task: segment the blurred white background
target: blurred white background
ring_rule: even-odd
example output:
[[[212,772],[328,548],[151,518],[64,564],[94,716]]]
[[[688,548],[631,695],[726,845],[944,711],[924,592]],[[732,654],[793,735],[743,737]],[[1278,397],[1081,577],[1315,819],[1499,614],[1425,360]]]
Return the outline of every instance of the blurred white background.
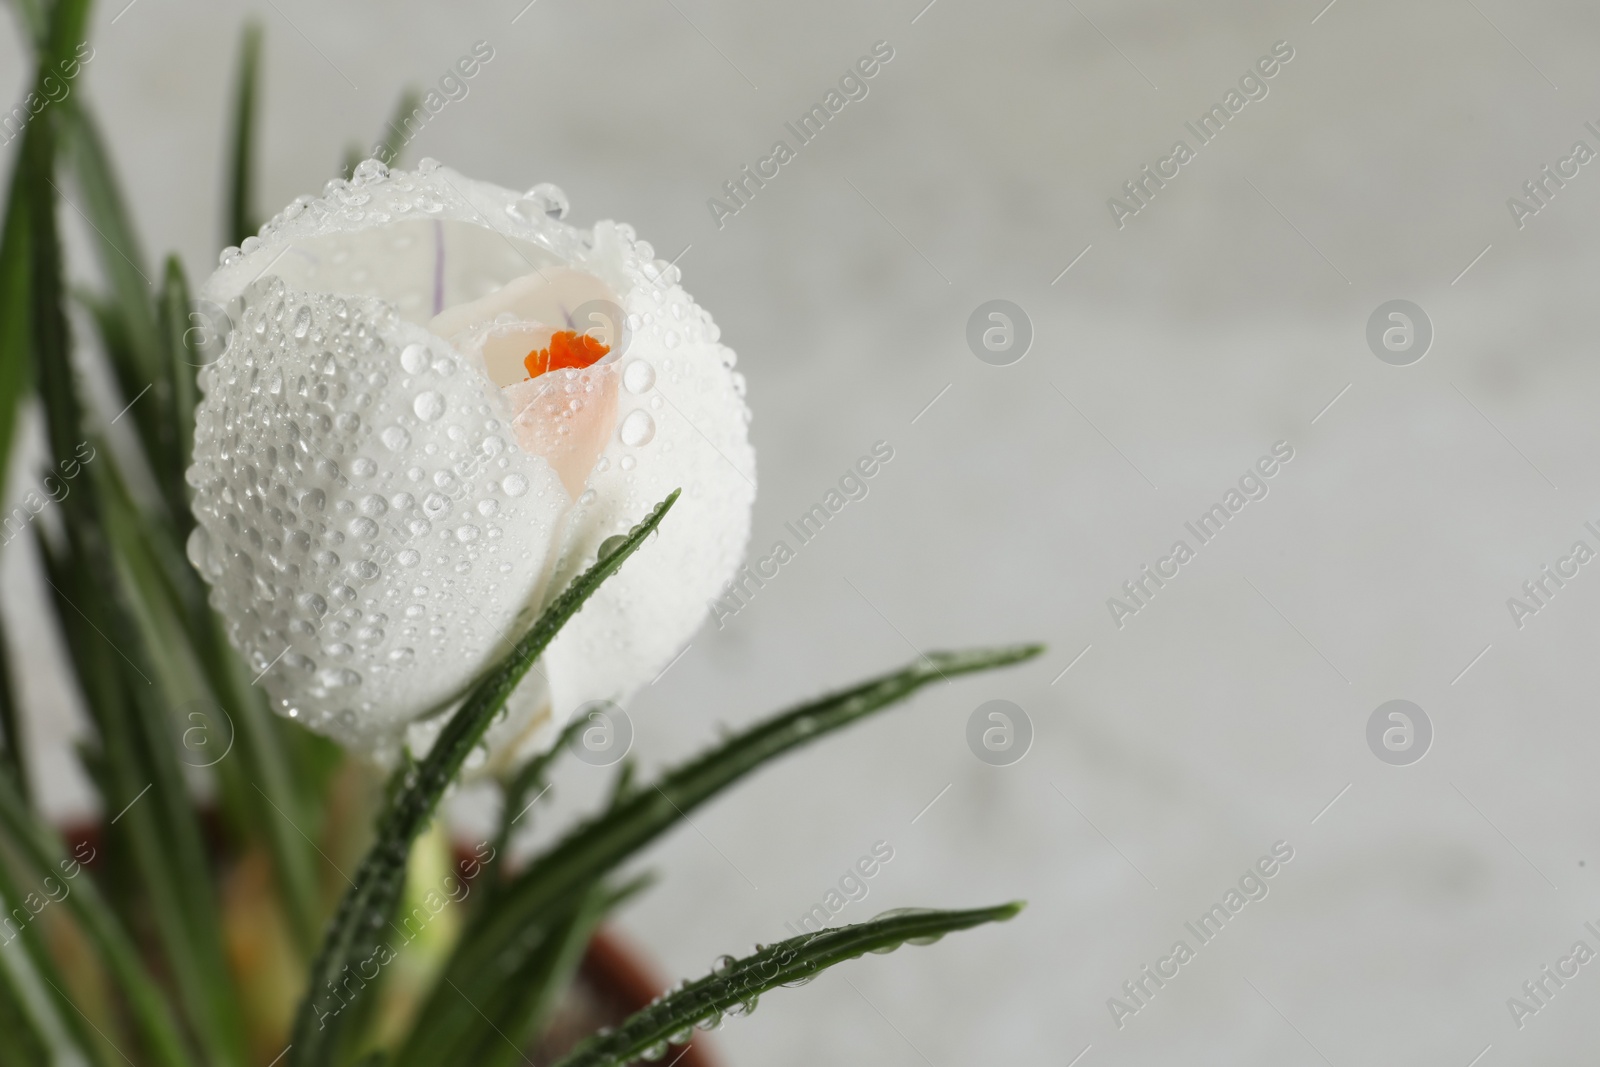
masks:
[[[242,20],[254,12],[267,27],[261,210],[322,187],[352,139],[369,145],[407,82],[426,88],[481,39],[496,55],[406,151],[511,187],[553,180],[571,195],[573,220],[626,219],[668,259],[742,358],[761,473],[753,546],[760,554],[880,439],[895,459],[741,614],[699,633],[685,656],[630,707],[647,767],[686,755],[729,725],[937,648],[1041,638],[1051,651],[1025,668],[929,689],[912,704],[784,762],[701,814],[648,856],[664,879],[622,922],[673,973],[701,973],[718,954],[777,938],[880,839],[895,855],[841,922],[900,906],[1030,901],[1017,921],[854,965],[769,1000],[715,1038],[730,1066],[1025,1064],[1580,1064],[1600,1042],[1600,963],[1584,967],[1519,1029],[1506,1002],[1600,923],[1600,726],[1595,715],[1600,565],[1588,565],[1518,630],[1505,602],[1600,522],[1595,325],[1600,164],[1585,166],[1520,230],[1505,202],[1600,126],[1600,12],[1575,0],[972,3],[968,0],[733,5],[691,0],[209,4],[115,0],[99,9],[84,81],[118,158],[149,251],[176,250],[202,276],[219,251],[223,120]],[[1105,604],[1280,439],[1295,459],[1120,631]],[[1295,849],[1264,900],[1250,905],[1119,1030],[1106,1005],[1279,840]],[[720,230],[705,204],[881,40],[895,55],[855,101]],[[1295,57],[1120,231],[1106,205],[1280,40]],[[72,714],[71,698],[41,665],[52,642],[29,624],[33,579],[8,551],[5,604],[35,715],[48,725]],[[1421,305],[1436,333],[1425,359],[1401,368],[1377,360],[1363,336],[1374,308],[1399,297]],[[977,360],[963,336],[972,310],[997,297],[1024,308],[1035,334],[1025,359],[1001,368]],[[964,739],[972,710],[997,697],[1022,706],[1035,732],[1025,759],[1001,768],[977,760]],[[1420,763],[1387,766],[1367,747],[1367,717],[1394,697],[1423,707],[1436,735]],[[0,24],[0,90],[19,98],[26,66],[13,21]],[[573,763],[557,782],[567,811],[599,788],[594,771]],[[58,750],[57,811],[86,803]]]

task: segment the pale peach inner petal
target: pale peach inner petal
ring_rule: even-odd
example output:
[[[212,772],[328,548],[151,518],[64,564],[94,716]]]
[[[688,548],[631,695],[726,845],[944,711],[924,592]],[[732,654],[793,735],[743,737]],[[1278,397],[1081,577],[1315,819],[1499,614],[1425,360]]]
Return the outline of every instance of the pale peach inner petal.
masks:
[[[563,369],[505,387],[503,392],[517,413],[512,422],[513,437],[525,452],[543,457],[557,473],[570,496],[576,500],[617,425],[618,364],[602,362],[584,370]]]
[[[451,341],[460,352],[479,354],[485,374],[503,391],[515,414],[512,421],[513,437],[524,451],[542,457],[555,469],[570,497],[577,499],[616,426],[618,352],[587,368],[554,370],[530,379],[523,360],[531,353],[549,346],[555,332],[576,330],[612,346],[620,329],[620,300],[606,283],[591,273],[566,267],[550,267],[517,278],[479,299],[447,308],[430,321],[429,330]]]

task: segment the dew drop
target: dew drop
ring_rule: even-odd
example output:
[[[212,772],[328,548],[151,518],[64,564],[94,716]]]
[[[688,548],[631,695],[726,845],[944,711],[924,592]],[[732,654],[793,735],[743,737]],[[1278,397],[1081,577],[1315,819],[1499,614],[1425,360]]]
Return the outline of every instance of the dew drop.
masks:
[[[412,343],[403,349],[400,356],[400,361],[403,369],[410,374],[418,374],[428,367],[430,362],[428,350],[425,345],[418,343]]]
[[[425,421],[433,421],[443,415],[446,406],[444,398],[437,392],[430,390],[418,394],[412,403],[413,410],[417,417]]]
[[[511,497],[520,497],[528,491],[529,485],[528,480],[521,474],[509,474],[502,480],[501,487],[506,494]]]
[[[329,689],[354,687],[361,683],[361,678],[358,673],[347,668],[325,669],[317,674],[316,680],[319,685]]]
[[[655,371],[651,364],[641,359],[635,359],[626,366],[623,373],[623,384],[628,391],[635,394],[641,394],[647,391],[653,386],[655,379]]]
[[[481,531],[477,525],[467,524],[460,527],[456,530],[456,539],[463,544],[475,542],[479,538]]]
[[[387,448],[397,452],[409,446],[411,440],[410,435],[404,428],[397,426],[390,426],[381,432],[380,439]]]
[[[563,219],[570,209],[570,203],[564,191],[552,183],[539,183],[528,190],[517,204],[519,212],[530,221],[536,221],[540,214],[553,219]]]
[[[641,409],[636,409],[627,415],[623,420],[619,430],[619,438],[623,444],[633,448],[643,446],[653,439],[656,429],[654,421],[648,413]]]

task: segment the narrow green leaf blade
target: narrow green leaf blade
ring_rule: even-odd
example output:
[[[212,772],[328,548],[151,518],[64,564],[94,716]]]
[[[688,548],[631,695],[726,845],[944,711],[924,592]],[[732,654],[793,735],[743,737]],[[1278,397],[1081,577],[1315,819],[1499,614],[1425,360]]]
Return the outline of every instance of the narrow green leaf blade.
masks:
[[[0,623],[0,744],[3,748],[0,757],[4,762],[4,773],[9,773],[18,786],[19,793],[26,801],[29,797],[30,783],[21,726],[21,714],[12,680],[9,646],[6,641],[4,625]]]
[[[252,21],[245,26],[241,41],[239,64],[234,96],[230,142],[225,237],[225,244],[238,245],[259,230],[254,207],[254,182],[257,111],[262,30],[258,22]]]
[[[124,678],[123,695],[100,720],[107,764],[118,787],[106,804],[123,812],[112,832],[127,842],[154,920],[154,927],[189,1021],[212,1062],[225,1067],[243,1067],[247,1060],[241,1012],[223,954],[221,924],[198,819],[178,759],[180,747],[172,710],[203,691],[204,681],[181,626],[166,597],[158,569],[140,545],[138,517],[107,483],[114,481],[114,466],[103,462],[88,469],[106,538],[103,550],[110,556],[110,581],[103,584],[100,604],[78,604],[99,617],[98,627],[121,652],[112,665]],[[96,574],[105,565],[90,560]]]
[[[196,641],[207,653],[204,658],[215,698],[226,707],[233,724],[238,760],[226,760],[218,767],[223,780],[240,799],[240,807],[248,813],[252,829],[263,837],[270,853],[292,934],[306,961],[316,952],[322,916],[316,876],[317,862],[309,835],[316,835],[319,821],[310,810],[314,806],[296,787],[296,776],[313,777],[303,762],[291,759],[290,750],[301,728],[278,719],[267,706],[262,691],[254,685],[244,661],[228,643],[223,619],[206,608],[205,631]]]
[[[480,898],[480,907],[487,905],[507,879],[505,864],[515,823],[523,817],[537,798],[529,799],[534,790],[544,785],[550,768],[582,730],[591,725],[587,719],[580,717],[567,724],[547,751],[536,754],[504,784],[504,798],[497,831],[493,844],[493,858],[488,865],[488,876],[484,879],[485,889]]]
[[[55,1061],[58,1056],[64,1057],[82,1053],[61,1048],[48,1034],[45,1014],[28,994],[38,982],[22,969],[31,964],[31,960],[21,955],[0,954],[0,1063],[43,1064]],[[13,899],[0,891],[0,907],[10,909]]]
[[[694,809],[768,761],[903,700],[927,684],[965,674],[1019,663],[1038,655],[1043,645],[1019,645],[990,649],[933,653],[905,668],[802,705],[737,734],[713,750],[625,797],[614,807],[582,823],[534,861],[502,894],[503,899],[469,927],[446,969],[446,976],[471,991],[498,982],[519,965],[517,935],[557,902],[604,875],[663,832],[679,824]]]
[[[71,1063],[87,1058],[97,1067],[106,1067],[117,1050],[104,1034],[91,1033],[92,1026],[66,992],[66,984],[52,956],[44,930],[38,922],[26,921],[18,928],[13,920],[4,927],[8,938],[0,948],[0,986],[8,987],[13,1006],[0,1014],[13,1016],[0,1023],[0,1063]],[[25,907],[25,895],[19,887],[30,884],[22,858],[11,852],[0,853],[0,913],[14,916],[19,905]],[[5,1037],[20,1036],[23,1029],[33,1035],[24,1042],[42,1042],[47,1048],[46,1054],[23,1059],[16,1048],[9,1050],[16,1059],[6,1058]],[[50,898],[64,886],[69,893],[73,879],[65,877],[68,871],[49,871],[39,884]],[[0,1002],[7,1000],[7,989],[0,989]]]
[[[91,706],[131,711],[127,718],[113,713],[99,718],[107,751],[108,777],[120,787],[105,799],[132,802],[161,775],[149,764],[151,737],[139,727],[165,711],[153,701],[154,686],[122,652],[123,646],[137,652],[141,645],[115,601],[118,580],[94,491],[78,491],[62,500],[61,507],[77,585],[88,585],[94,596],[79,595],[73,610],[86,603],[104,625],[89,624],[124,659],[105,670],[105,651],[96,644],[98,658],[76,649],[73,656],[87,687],[103,686],[107,674],[127,685],[136,673],[147,691],[127,701],[91,701]],[[56,123],[72,112],[60,106],[42,113],[26,130],[21,160],[30,208],[31,290],[31,355],[46,413],[47,435],[53,460],[67,461],[88,436],[74,380],[71,342],[64,305],[62,252],[56,228]],[[190,1057],[177,1028],[119,928],[110,928],[110,912],[87,906],[82,911],[103,954],[109,956],[126,995],[133,999],[153,1054],[164,1064],[187,1064]],[[160,832],[143,834],[143,871],[168,877],[204,879],[203,861],[174,864]],[[50,54],[60,54],[81,37],[86,4],[80,0],[58,0],[53,10]],[[184,805],[182,815],[192,819],[180,778],[178,787],[151,801],[146,807]],[[98,481],[110,472],[105,463],[87,468],[90,481]],[[93,902],[93,896],[82,887],[70,899]],[[129,820],[130,827],[154,814],[148,811]],[[5,806],[22,801],[9,789]],[[185,897],[175,894],[169,902],[176,908]],[[109,628],[122,641],[119,647],[106,632]],[[84,671],[99,658],[100,671]],[[26,827],[13,827],[14,834],[21,837]],[[49,847],[36,839],[35,849]],[[175,825],[169,818],[162,831]]]
[[[157,319],[164,350],[171,438],[166,470],[162,471],[162,479],[180,543],[193,526],[186,473],[192,459],[195,411],[199,398],[197,374],[202,361],[198,348],[192,341],[194,333],[190,326],[190,290],[181,264],[176,256],[169,256],[165,263]]]
[[[380,160],[390,167],[398,165],[403,151],[410,139],[408,120],[412,119],[421,104],[421,97],[416,88],[408,86],[402,92],[392,116],[370,155]]]
[[[127,363],[116,366],[120,384],[129,401],[145,386],[157,383],[163,364],[156,328],[153,300],[158,290],[144,255],[118,179],[98,127],[82,102],[73,96],[60,110],[62,163],[69,167],[77,196],[68,202],[72,212],[84,222],[110,290],[110,298],[123,322],[128,340]],[[144,415],[140,424],[146,434],[158,422],[153,413]]]
[[[0,235],[0,490],[3,484],[14,433],[17,406],[28,381],[29,354],[64,334],[65,313],[55,292],[40,292],[32,278],[41,264],[53,264],[57,271],[54,285],[59,287],[59,253],[54,215],[54,198],[43,187],[52,187],[56,156],[55,124],[62,108],[47,108],[26,125],[16,160],[8,196],[4,235]],[[58,0],[50,9],[30,2],[20,9],[40,46],[32,91],[41,99],[47,99],[46,80],[85,38],[89,0]],[[40,315],[41,307],[54,308],[50,315]]]
[[[18,411],[29,386],[29,354],[31,338],[31,282],[30,207],[27,201],[27,188],[20,161],[10,182],[3,229],[0,233],[0,495],[4,490]]]
[[[376,840],[358,870],[333,919],[311,972],[308,990],[295,1021],[291,1067],[323,1067],[337,1056],[343,1028],[338,1017],[344,1003],[325,997],[323,991],[336,988],[346,969],[368,958],[379,948],[379,934],[403,891],[405,868],[412,844],[431,819],[437,803],[505,701],[562,627],[659,525],[680,494],[675,490],[626,536],[623,542],[585,571],[545,609],[508,655],[479,681],[445,727],[422,763],[404,774],[401,787],[379,824]]]
[[[185,1047],[176,1022],[155,980],[142,964],[137,949],[89,877],[76,878],[73,891],[64,898],[127,999],[130,1010],[154,1062],[165,1067],[198,1067]],[[0,776],[0,824],[37,870],[51,873],[77,870],[77,861],[67,855],[54,831],[39,822],[27,811],[9,781]]]
[[[1020,901],[993,907],[956,911],[912,911],[884,916],[868,922],[788,939],[754,953],[665,997],[635,1014],[611,1032],[588,1039],[554,1067],[615,1067],[632,1062],[698,1024],[719,1019],[731,1009],[750,1010],[756,997],[778,986],[809,980],[832,966],[870,952],[884,953],[906,944],[926,944],[949,933],[992,922],[1006,922],[1023,909]]]

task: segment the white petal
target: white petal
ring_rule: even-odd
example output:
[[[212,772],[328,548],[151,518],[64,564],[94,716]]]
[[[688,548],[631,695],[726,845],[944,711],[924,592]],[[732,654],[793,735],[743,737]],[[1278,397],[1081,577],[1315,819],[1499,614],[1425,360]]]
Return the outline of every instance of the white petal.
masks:
[[[624,226],[603,222],[586,232],[544,215],[534,201],[426,162],[418,173],[387,177],[369,164],[356,184],[331,183],[321,200],[299,200],[239,249],[229,251],[201,295],[229,310],[235,326],[224,354],[204,372],[191,481],[197,488],[191,556],[213,585],[212,599],[279,708],[355,747],[392,754],[410,723],[421,744],[484,667],[500,658],[537,610],[596,557],[601,541],[624,531],[676,487],[685,493],[657,536],[624,565],[557,638],[489,734],[501,758],[538,749],[588,699],[624,700],[676,657],[738,565],[748,536],[754,469],[741,382],[711,320],[675,285],[677,273]],[[588,301],[615,301],[627,310],[628,327],[601,363],[508,386],[518,350]]]
[[[551,466],[515,445],[505,398],[457,353],[376,301],[297,292],[270,276],[246,290],[243,316],[225,354],[204,372],[206,396],[197,414],[194,468],[196,529],[190,555],[213,586],[211,601],[230,622],[230,633],[279,709],[348,744],[369,748],[391,743],[404,723],[453,699],[484,666],[505,653],[519,613],[540,595],[568,497]]]
[[[717,343],[718,329],[680,288],[641,271],[625,298],[632,333],[617,366],[624,387],[618,392],[616,426],[588,483],[593,496],[584,495],[568,521],[564,558],[552,588],[560,588],[579,569],[595,559],[602,540],[621,533],[675,488],[684,494],[654,536],[614,575],[557,638],[544,657],[557,724],[563,724],[588,700],[624,701],[669,664],[708,617],[707,605],[731,579],[747,547],[755,488],[755,459],[747,434],[748,414],[731,350]],[[626,237],[604,222],[595,231],[597,247]]]

